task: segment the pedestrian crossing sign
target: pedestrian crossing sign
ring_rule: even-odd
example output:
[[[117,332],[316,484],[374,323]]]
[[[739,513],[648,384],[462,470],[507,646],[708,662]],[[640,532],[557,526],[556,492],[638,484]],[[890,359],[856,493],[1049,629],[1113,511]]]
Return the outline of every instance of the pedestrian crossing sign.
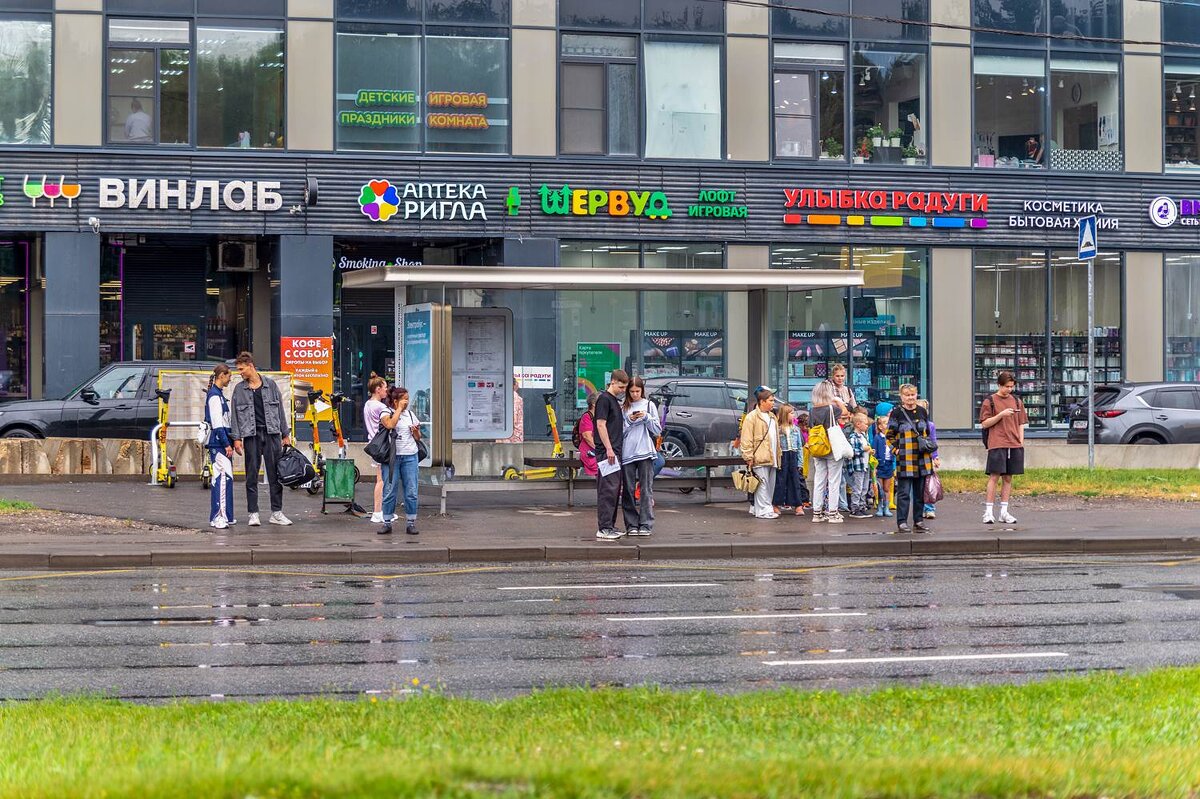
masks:
[[[1091,216],[1078,218],[1078,260],[1087,260],[1096,258],[1098,245],[1097,238],[1097,216]]]

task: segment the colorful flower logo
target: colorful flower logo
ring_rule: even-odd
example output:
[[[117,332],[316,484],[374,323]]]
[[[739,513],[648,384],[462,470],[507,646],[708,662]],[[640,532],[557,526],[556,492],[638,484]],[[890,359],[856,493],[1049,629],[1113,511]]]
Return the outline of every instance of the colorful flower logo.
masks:
[[[387,180],[373,180],[362,186],[359,201],[362,213],[367,216],[373,221],[380,222],[385,222],[399,211],[399,199],[397,191]]]

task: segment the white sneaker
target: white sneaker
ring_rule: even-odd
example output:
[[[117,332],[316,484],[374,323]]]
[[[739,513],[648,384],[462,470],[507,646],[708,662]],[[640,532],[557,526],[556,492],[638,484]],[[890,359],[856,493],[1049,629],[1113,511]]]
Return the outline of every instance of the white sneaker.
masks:
[[[219,517],[214,521],[209,524],[214,528],[219,530],[228,529],[229,525],[224,518]]]
[[[1002,511],[999,518],[999,521],[1005,524],[1016,524],[1017,520],[1011,514],[1006,511]]]
[[[596,537],[598,540],[613,541],[617,540],[625,535],[623,532],[614,528],[609,528],[605,529],[597,530]]]
[[[780,514],[776,512],[772,511],[766,514],[755,517],[761,519],[775,519],[779,518]]]
[[[826,513],[821,511],[814,511],[811,520],[814,523],[819,523],[826,522],[828,517]]]
[[[995,519],[991,510],[984,512],[982,522],[989,525],[995,523]]]
[[[281,512],[274,512],[268,521],[272,524],[284,526],[288,526],[292,524],[291,520],[289,519]]]
[[[375,524],[381,524],[384,522],[384,518],[382,512],[374,512],[370,518],[370,523]]]
[[[832,524],[837,524],[844,523],[844,519],[840,513],[835,513],[827,515],[826,522]]]
[[[248,517],[248,526],[253,527],[257,527],[261,525],[260,517],[258,513],[250,513]]]

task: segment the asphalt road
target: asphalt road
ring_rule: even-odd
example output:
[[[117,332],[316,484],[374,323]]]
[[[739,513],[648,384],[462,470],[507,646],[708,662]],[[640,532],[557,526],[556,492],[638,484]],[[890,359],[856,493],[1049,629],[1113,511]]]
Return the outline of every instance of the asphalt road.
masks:
[[[136,569],[101,572],[0,572],[0,698],[25,698],[54,693],[100,692],[131,699],[269,697],[411,693],[434,689],[457,695],[506,696],[545,686],[654,684],[732,692],[784,686],[843,689],[900,682],[1018,682],[1062,673],[1200,663],[1200,558],[1130,557],[1113,558],[913,559],[674,563],[539,564],[381,568],[311,566],[279,569]]]

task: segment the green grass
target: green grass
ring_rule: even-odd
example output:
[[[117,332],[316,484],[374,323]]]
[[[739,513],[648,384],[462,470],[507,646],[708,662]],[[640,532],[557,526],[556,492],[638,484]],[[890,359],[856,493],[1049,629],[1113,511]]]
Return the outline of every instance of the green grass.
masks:
[[[0,514],[19,512],[34,510],[35,506],[30,503],[22,501],[10,500],[0,498]]]
[[[1054,469],[1030,469],[1023,475],[1013,479],[1018,493],[1025,496],[1052,495],[1147,499],[1181,501],[1200,501],[1200,469],[1114,469],[1058,468]],[[986,488],[987,476],[978,471],[943,471],[939,472],[945,491],[953,493],[971,492],[982,493]]]
[[[1106,674],[1020,686],[891,688],[869,694],[774,692],[722,697],[700,692],[671,693],[654,690],[557,690],[495,704],[426,694],[406,700],[183,704],[141,706],[100,699],[60,699],[0,706],[0,797],[391,797],[424,796],[653,797],[1180,797],[1195,797],[1200,789],[1200,669],[1178,669],[1131,677]]]

